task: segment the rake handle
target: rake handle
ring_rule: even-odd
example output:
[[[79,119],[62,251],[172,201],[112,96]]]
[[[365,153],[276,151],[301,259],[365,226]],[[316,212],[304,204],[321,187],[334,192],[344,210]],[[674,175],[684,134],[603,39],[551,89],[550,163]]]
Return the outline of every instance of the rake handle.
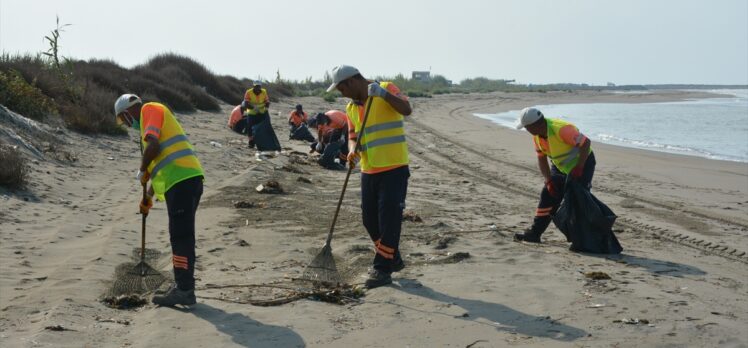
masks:
[[[142,213],[141,240],[141,249],[140,254],[141,276],[145,276],[146,271],[145,262],[145,249],[146,227],[146,221],[147,215]],[[142,199],[144,202],[147,198],[147,185],[142,183],[143,191]],[[138,142],[140,146],[141,154],[142,156],[144,152],[141,138]]]
[[[351,174],[354,168],[349,162],[347,172],[342,190],[340,195],[332,222],[330,228],[325,244],[325,246],[329,246],[331,242],[334,230],[339,213],[349,180]],[[371,99],[366,108],[363,121],[361,127],[360,132],[360,136],[357,140],[354,149],[354,153],[359,151],[364,133],[365,126],[369,115],[370,108],[373,103],[373,99]],[[371,98],[367,98],[368,101]]]

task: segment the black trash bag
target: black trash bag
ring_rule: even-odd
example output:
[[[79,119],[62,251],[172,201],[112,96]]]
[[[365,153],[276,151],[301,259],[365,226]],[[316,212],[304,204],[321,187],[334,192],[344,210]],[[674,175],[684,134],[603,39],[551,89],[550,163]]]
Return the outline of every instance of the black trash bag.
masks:
[[[295,140],[302,140],[312,142],[316,140],[305,124],[302,124],[298,127],[293,127],[290,134],[290,139]]]
[[[605,254],[619,254],[623,250],[612,230],[613,225],[617,217],[608,206],[597,199],[594,195],[575,180],[568,180],[565,185],[564,199],[553,218],[553,222],[571,243],[570,250],[582,252]]]
[[[344,165],[337,163],[336,164],[334,160],[339,157],[340,159],[341,149],[344,144],[343,142],[338,141],[326,145],[318,162],[322,166],[329,169],[344,169]]]
[[[254,142],[256,146],[258,151],[281,151],[281,147],[278,139],[271,125],[269,119],[262,122],[253,126],[252,128],[253,132]]]

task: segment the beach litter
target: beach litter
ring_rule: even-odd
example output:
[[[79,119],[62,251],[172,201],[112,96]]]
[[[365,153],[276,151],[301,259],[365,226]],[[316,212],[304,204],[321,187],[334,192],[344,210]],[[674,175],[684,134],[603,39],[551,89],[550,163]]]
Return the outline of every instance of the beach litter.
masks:
[[[620,323],[634,325],[646,325],[650,323],[649,320],[645,319],[633,318],[623,318],[621,319],[615,320],[612,322],[616,323]]]
[[[307,183],[310,184],[312,183],[311,179],[304,177],[298,177],[297,180],[299,182]]]
[[[277,194],[285,192],[279,182],[272,180],[268,180],[265,184],[261,184],[256,187],[256,191],[260,193],[269,194]]]
[[[590,272],[584,273],[585,277],[594,280],[608,280],[612,278],[607,274],[608,273],[598,271],[592,271],[594,272]]]
[[[446,249],[449,245],[450,244],[457,240],[457,237],[450,235],[446,235],[448,236],[441,237],[437,242],[437,243],[434,248],[438,250],[442,249]]]
[[[104,297],[101,302],[107,306],[111,308],[118,309],[125,309],[123,310],[138,308],[143,306],[147,303],[146,299],[139,295],[133,294],[126,294],[128,295],[110,296]]]
[[[418,223],[422,223],[423,219],[413,211],[405,211],[403,215],[403,221],[408,221]]]

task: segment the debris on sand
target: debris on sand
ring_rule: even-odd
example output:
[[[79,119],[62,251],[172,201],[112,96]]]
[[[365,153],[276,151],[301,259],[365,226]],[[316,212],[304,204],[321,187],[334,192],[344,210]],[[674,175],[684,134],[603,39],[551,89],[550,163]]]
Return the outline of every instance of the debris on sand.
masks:
[[[132,294],[128,295],[112,296],[103,298],[102,301],[106,306],[117,309],[131,309],[138,308],[143,306],[147,303],[146,299],[138,295]]]
[[[446,257],[429,261],[428,263],[435,264],[451,264],[458,263],[462,261],[470,258],[472,256],[467,252],[457,252],[453,253],[448,253]]]
[[[256,191],[260,193],[271,194],[277,194],[282,193],[284,192],[279,182],[278,182],[274,180],[270,180],[265,183],[266,184],[261,184],[256,187]]]
[[[305,177],[301,177],[301,176],[296,179],[298,180],[296,181],[310,184],[312,183],[311,179]]]
[[[235,242],[232,244],[242,247],[246,247],[250,246],[250,244],[244,240],[242,239],[240,239]]]
[[[234,207],[238,209],[244,209],[253,208],[255,207],[255,203],[246,201],[236,201],[238,202],[234,202]]]
[[[403,221],[409,221],[417,223],[422,223],[423,221],[421,217],[414,212],[412,211],[405,211],[403,215]]]
[[[650,323],[649,320],[645,319],[633,318],[625,318],[621,319],[612,321],[615,323],[621,323],[633,325],[637,325],[641,324],[646,325]]]
[[[612,278],[607,274],[608,273],[597,271],[593,271],[595,272],[589,272],[585,273],[585,277],[594,280],[608,280]]]
[[[442,249],[446,249],[449,245],[450,244],[457,240],[457,237],[449,235],[446,236],[442,237],[441,237],[434,248],[438,250]]]
[[[104,318],[103,318],[99,316],[96,316],[95,319],[97,322],[106,323],[113,323],[125,325],[125,326],[130,325],[130,321],[125,319]]]
[[[45,330],[56,331],[77,331],[75,330],[64,327],[61,325],[54,325],[52,326],[47,326],[46,325]]]
[[[303,174],[307,175],[310,174],[309,172],[301,169],[297,167],[290,164],[285,164],[285,165],[275,168],[281,170],[288,172],[299,174]]]

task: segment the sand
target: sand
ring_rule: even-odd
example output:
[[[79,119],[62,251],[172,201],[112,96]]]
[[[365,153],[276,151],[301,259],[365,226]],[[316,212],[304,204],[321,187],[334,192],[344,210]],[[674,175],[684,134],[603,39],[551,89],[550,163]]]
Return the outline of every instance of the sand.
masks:
[[[612,94],[603,92],[478,94],[413,98],[414,114],[406,121],[412,164],[406,209],[422,217],[422,222],[404,221],[401,249],[408,267],[394,277],[394,285],[367,291],[365,296],[344,306],[304,299],[278,306],[263,307],[225,301],[285,295],[284,290],[240,288],[208,289],[212,285],[290,283],[323,245],[345,172],[325,170],[306,159],[306,144],[287,140],[286,115],[300,101],[309,113],[344,107],[345,99],[330,105],[318,98],[285,99],[271,106],[273,124],[285,149],[282,154],[258,161],[241,138],[224,128],[231,106],[224,105],[223,112],[178,115],[206,170],[205,191],[197,217],[197,250],[198,304],[189,309],[160,308],[150,305],[134,310],[112,310],[98,301],[110,285],[116,265],[130,261],[132,250],[140,245],[139,186],[134,178],[140,153],[133,137],[89,137],[66,131],[58,135],[71,156],[48,156],[33,162],[30,188],[24,192],[0,191],[0,347],[316,347],[434,347],[568,346],[615,347],[654,346],[716,346],[739,347],[748,345],[748,255],[748,164],[744,164],[593,144],[598,162],[592,190],[621,217],[615,228],[625,252],[618,257],[571,253],[562,235],[552,226],[540,246],[513,242],[509,236],[529,226],[543,180],[537,170],[529,134],[500,127],[471,114],[518,109],[533,104],[593,102],[656,102],[711,96],[695,92],[660,91],[652,94]],[[358,181],[353,178],[331,246],[351,283],[360,283],[374,252],[360,222]],[[147,246],[165,253],[159,269],[169,270],[167,219],[164,203],[157,203],[148,219]],[[253,188],[270,180],[278,180],[286,192],[278,195],[260,194]],[[471,256],[459,262],[439,262],[460,252]],[[604,271],[610,280],[592,280],[584,274]],[[239,201],[255,204],[250,208],[234,208]]]

